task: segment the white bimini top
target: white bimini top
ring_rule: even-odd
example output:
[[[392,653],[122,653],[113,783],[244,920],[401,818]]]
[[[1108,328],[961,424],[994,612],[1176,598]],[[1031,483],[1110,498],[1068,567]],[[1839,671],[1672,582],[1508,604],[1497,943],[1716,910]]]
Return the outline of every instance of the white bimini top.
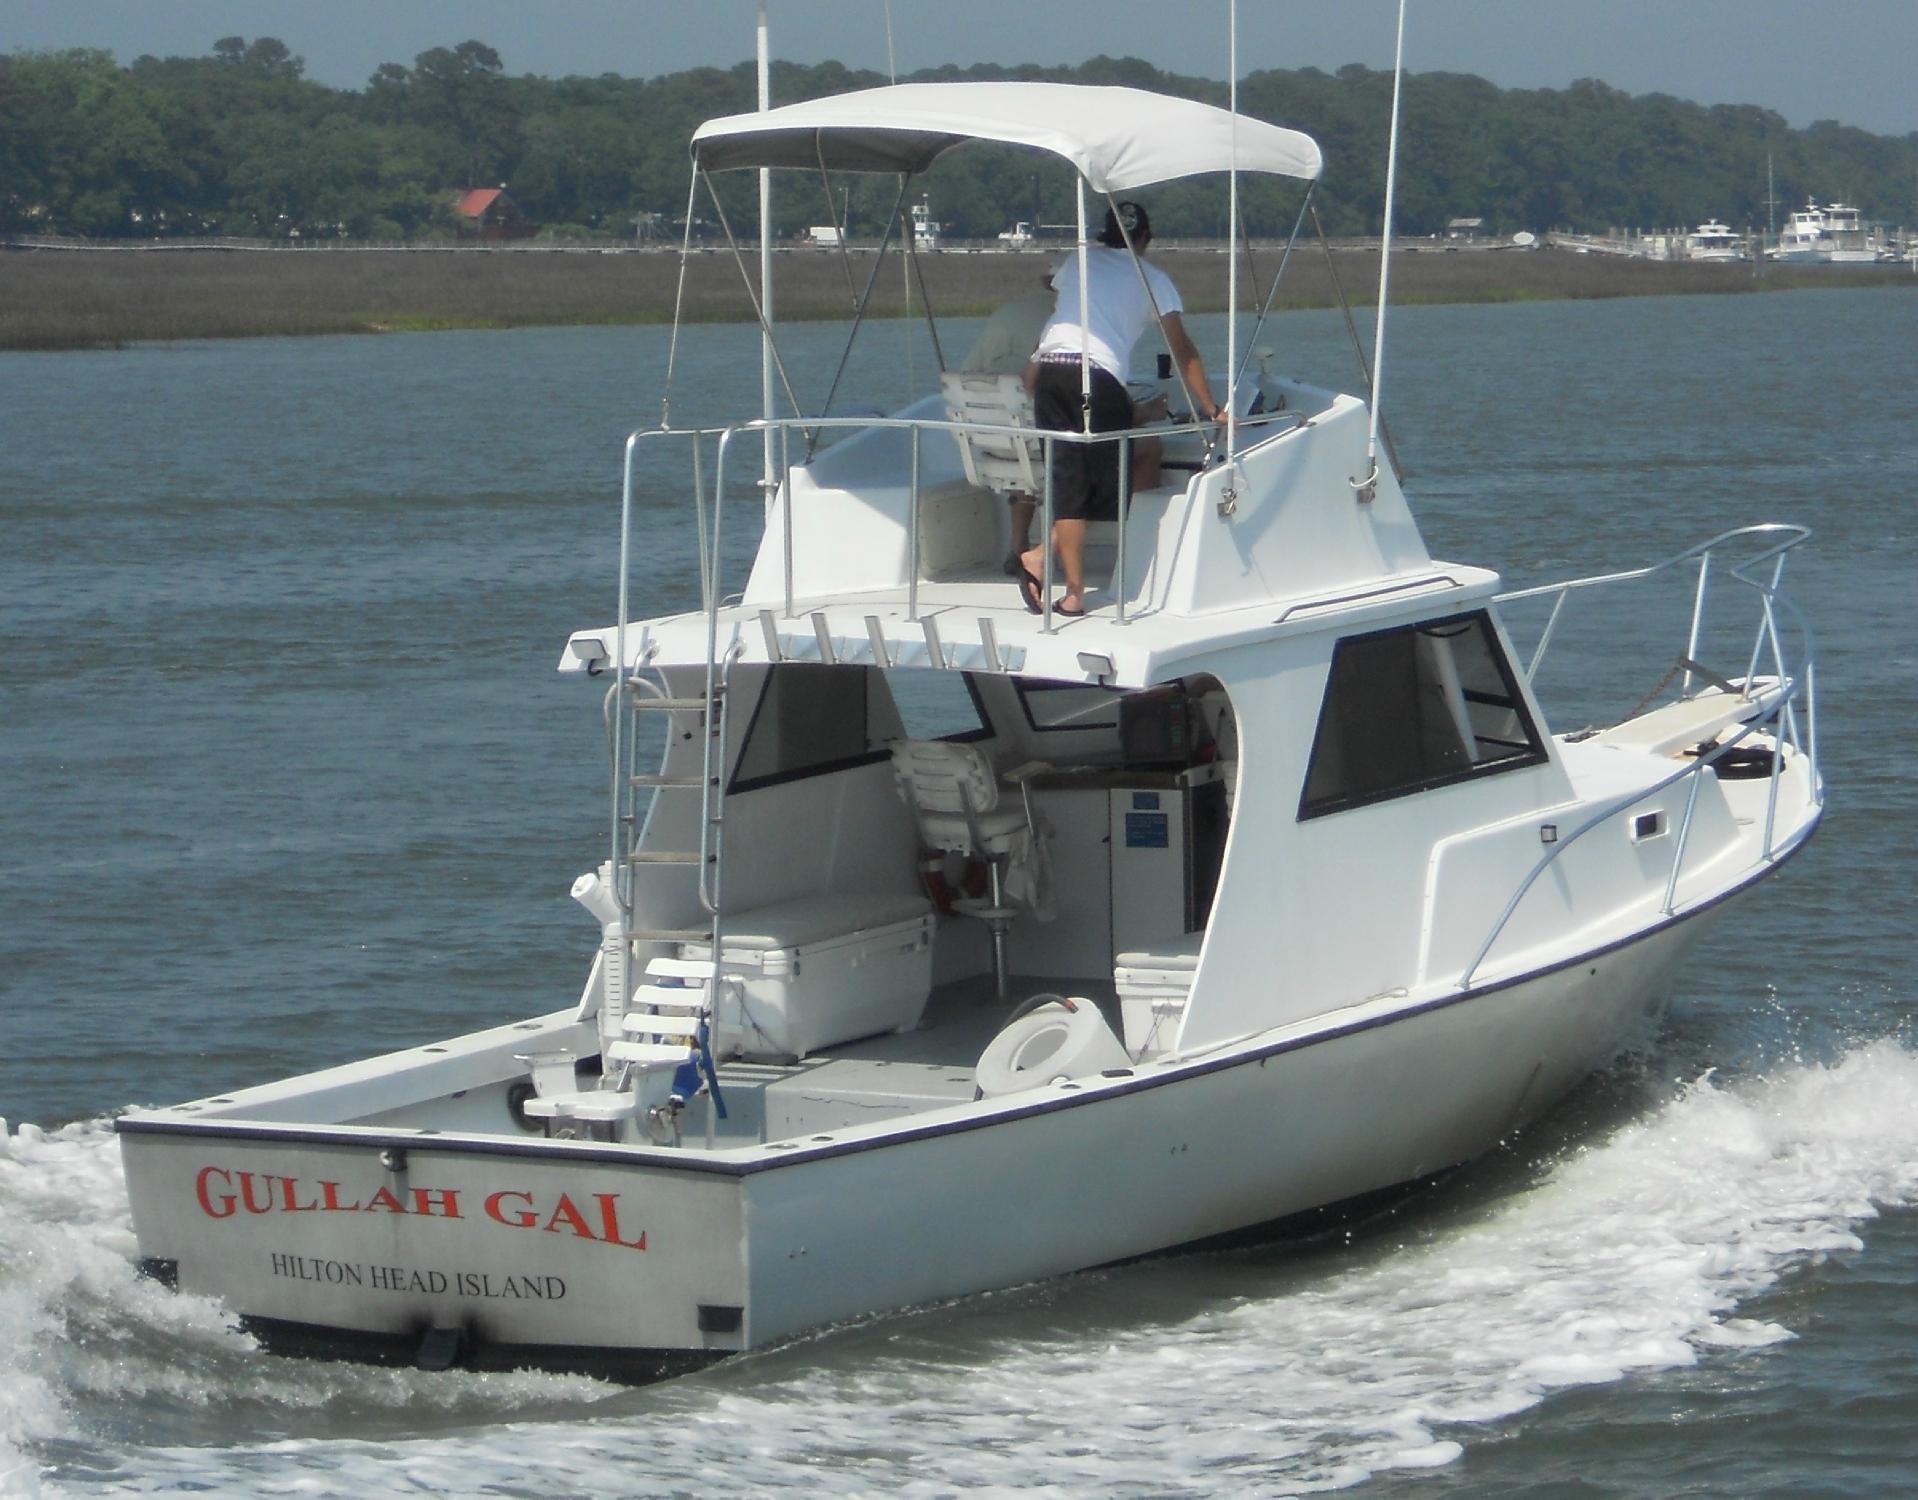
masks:
[[[1310,136],[1200,103],[1126,87],[1010,82],[941,82],[895,85],[808,100],[770,110],[707,121],[692,136],[694,165],[708,171],[787,166],[812,171],[923,172],[943,152],[973,139],[1026,146],[1061,156],[1074,165],[1095,193],[1116,193],[1204,173],[1237,170],[1312,179],[1320,173],[1322,154]]]

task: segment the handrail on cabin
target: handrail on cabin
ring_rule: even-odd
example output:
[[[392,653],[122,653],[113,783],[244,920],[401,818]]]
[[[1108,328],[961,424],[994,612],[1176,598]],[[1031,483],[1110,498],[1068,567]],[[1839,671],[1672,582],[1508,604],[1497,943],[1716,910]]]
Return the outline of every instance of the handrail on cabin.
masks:
[[[1784,540],[1727,569],[1733,576],[1764,593],[1766,586],[1746,576],[1744,570],[1775,557],[1781,570],[1783,555],[1811,537],[1809,528],[1790,523],[1762,523],[1729,530],[1662,561],[1644,567],[1514,590],[1494,596],[1500,605],[1547,595],[1556,595],[1553,608],[1525,673],[1528,683],[1534,678],[1551,640],[1565,602],[1574,591],[1644,578],[1699,558],[1700,576],[1686,656],[1695,656],[1699,636],[1711,554],[1723,544],[1742,537],[1783,534]],[[1781,573],[1775,575],[1770,589],[1776,589]]]
[[[1694,778],[1677,836],[1661,909],[1668,916],[1675,910],[1677,885],[1704,772],[1767,722],[1774,724],[1772,761],[1761,857],[1769,861],[1774,855],[1773,835],[1785,745],[1806,757],[1813,802],[1824,800],[1816,746],[1815,648],[1809,623],[1780,587],[1785,553],[1810,538],[1810,529],[1790,523],[1763,523],[1728,531],[1648,567],[1517,590],[1495,596],[1498,604],[1556,594],[1553,611],[1526,673],[1528,684],[1538,667],[1564,603],[1572,591],[1642,578],[1696,559],[1700,565],[1686,658],[1694,658],[1700,636],[1713,550],[1740,537],[1779,535],[1784,538],[1725,571],[1757,592],[1762,616],[1740,695],[1751,700],[1758,657],[1769,644],[1778,703],[1770,712],[1742,725],[1735,734],[1665,778],[1617,797],[1566,836],[1557,839],[1518,885],[1456,984],[1466,990],[1527,893],[1574,842],[1619,814],[1687,778]],[[1796,626],[1802,644],[1801,671],[1787,673],[1776,611],[1782,607]],[[1750,576],[1749,570],[1769,560],[1775,562],[1770,581]],[[1801,741],[1795,705],[1802,695],[1805,707],[1804,737]]]
[[[760,418],[717,426],[635,430],[627,439],[622,506],[622,590],[630,559],[629,544],[634,462],[642,441],[675,438],[691,441],[694,456],[695,506],[701,526],[701,581],[712,593],[702,601],[708,608],[718,595],[720,554],[716,527],[725,480],[724,452],[737,434],[778,432],[784,442],[795,429],[810,435],[826,429],[909,430],[912,436],[908,516],[909,550],[913,559],[908,580],[909,617],[917,618],[917,527],[921,499],[919,453],[922,432],[934,431],[1042,442],[1047,480],[1039,517],[1042,535],[1049,534],[1052,515],[1050,490],[1051,450],[1054,443],[1120,443],[1122,500],[1129,500],[1129,448],[1134,439],[1211,434],[1217,425],[1203,420],[1089,433],[928,417],[841,416]],[[1245,417],[1240,428],[1283,428],[1276,436],[1311,425],[1311,414],[1283,409]],[[707,537],[706,497],[699,462],[703,441],[717,439],[721,456],[712,482],[713,536]],[[794,618],[792,571],[792,510],[783,506],[784,615]],[[1052,554],[1048,548],[1042,593],[1047,601],[1041,628],[1052,632]],[[1118,571],[1124,577],[1126,533],[1120,528]],[[1118,623],[1125,623],[1123,598],[1118,603]],[[623,592],[620,625],[622,639],[626,616]]]

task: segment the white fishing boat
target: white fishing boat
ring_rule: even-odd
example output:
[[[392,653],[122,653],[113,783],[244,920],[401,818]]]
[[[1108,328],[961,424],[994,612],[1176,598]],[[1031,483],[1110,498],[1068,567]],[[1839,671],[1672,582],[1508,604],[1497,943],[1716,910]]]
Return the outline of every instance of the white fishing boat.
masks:
[[[1725,224],[1715,221],[1710,221],[1700,225],[1685,237],[1683,252],[1686,260],[1705,262],[1735,262],[1747,259],[1744,239]]]
[[[1003,574],[1009,492],[1052,506],[1049,449],[1084,435],[1034,432],[1015,381],[948,376],[883,419],[791,415],[637,433],[627,444],[616,613],[570,635],[558,665],[603,707],[610,749],[606,860],[573,887],[595,932],[585,986],[505,1024],[312,1074],[123,1116],[118,1122],[140,1252],[152,1275],[223,1301],[271,1346],[441,1366],[560,1365],[643,1379],[850,1319],[1230,1236],[1431,1179],[1523,1129],[1658,1020],[1685,957],[1720,913],[1806,844],[1821,814],[1810,640],[1780,583],[1798,527],[1756,525],[1633,570],[1506,592],[1495,572],[1428,554],[1370,398],[1319,388],[1237,360],[1226,425],[1199,423],[1177,377],[1165,385],[1174,417],[1124,437],[1163,444],[1162,474],[1093,532],[1086,614],[1029,613]],[[1312,186],[1321,154],[1306,136],[1204,105],[1118,88],[944,82],[882,88],[709,122],[694,137],[696,177],[755,167],[897,175],[905,189],[942,154],[980,140],[1053,154],[1078,173],[1080,226],[1113,195],[1229,168]],[[1556,734],[1533,686],[1574,616],[1612,640],[1604,600],[1637,617],[1661,583],[1679,595],[1675,638],[1643,667],[1655,695],[1617,723]],[[638,476],[669,458],[699,537],[704,608],[663,615],[632,609]],[[728,566],[739,526],[759,533],[749,569]],[[1518,611],[1532,633],[1521,658],[1506,620]]]
[[[1842,264],[1873,264],[1879,259],[1878,247],[1870,241],[1856,208],[1837,203],[1820,206],[1813,198],[1803,210],[1794,211],[1768,257],[1783,262]]]

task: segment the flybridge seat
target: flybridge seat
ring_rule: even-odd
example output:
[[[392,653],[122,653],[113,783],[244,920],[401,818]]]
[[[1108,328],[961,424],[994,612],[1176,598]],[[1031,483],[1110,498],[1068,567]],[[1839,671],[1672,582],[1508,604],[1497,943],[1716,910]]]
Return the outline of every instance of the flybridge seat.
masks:
[[[1041,442],[998,433],[954,432],[968,484],[1000,493],[1038,497],[1043,491],[1043,454]],[[996,427],[1034,428],[1033,403],[1019,375],[947,371],[941,374],[941,388],[949,418],[954,421]]]
[[[1038,436],[1025,438],[1002,432],[954,432],[967,485],[1003,496],[1020,496],[1038,503],[1045,491],[1044,441]],[[941,390],[949,419],[986,427],[1029,429],[1037,433],[1031,396],[1019,375],[948,371],[941,374]],[[1096,566],[1106,566],[1105,554],[1116,546],[1117,521],[1098,520],[1091,522],[1086,540]],[[1157,385],[1129,387],[1135,400],[1160,393]]]
[[[1000,494],[1018,494],[1037,499],[1044,489],[1044,449],[1040,437],[1023,438],[1004,433],[954,432],[968,484]],[[986,426],[1030,429],[1037,433],[1032,398],[1019,375],[947,371],[941,374],[941,389],[949,420]],[[1164,394],[1159,384],[1130,384],[1127,389],[1136,403]]]

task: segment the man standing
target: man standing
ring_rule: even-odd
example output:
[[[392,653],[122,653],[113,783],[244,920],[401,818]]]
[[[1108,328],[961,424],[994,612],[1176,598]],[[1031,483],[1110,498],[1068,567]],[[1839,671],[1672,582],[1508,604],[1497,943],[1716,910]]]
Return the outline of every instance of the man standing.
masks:
[[[1165,272],[1139,258],[1151,240],[1150,220],[1141,205],[1127,201],[1108,209],[1098,244],[1085,249],[1086,296],[1081,297],[1079,252],[1065,254],[1054,271],[1055,307],[1039,341],[1029,373],[1037,426],[1056,431],[1083,432],[1082,363],[1090,363],[1090,427],[1097,433],[1133,427],[1134,408],[1124,385],[1139,336],[1157,322],[1203,420],[1219,417],[1200,355],[1183,326],[1181,297]],[[1054,443],[1052,545],[1057,554],[1067,589],[1054,605],[1055,613],[1073,617],[1085,613],[1084,544],[1087,521],[1118,516],[1118,443]],[[1042,578],[1045,554],[1043,545],[1023,553],[1019,589],[1029,611],[1043,613]]]

